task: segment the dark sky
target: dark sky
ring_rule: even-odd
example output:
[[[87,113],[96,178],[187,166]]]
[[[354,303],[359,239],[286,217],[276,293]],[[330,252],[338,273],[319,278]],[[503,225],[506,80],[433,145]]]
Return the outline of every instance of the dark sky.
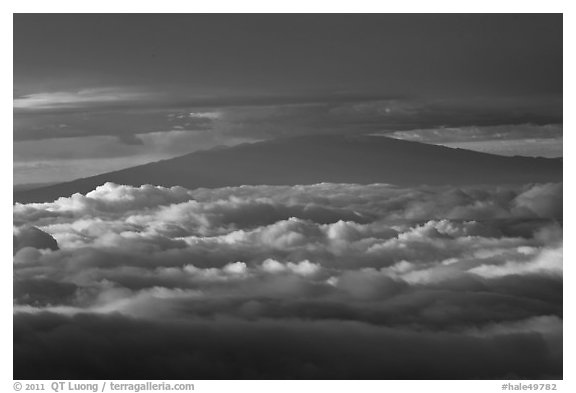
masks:
[[[562,124],[562,14],[398,14],[240,14],[234,15],[170,14],[15,14],[14,23],[15,162],[30,173],[67,159],[116,159],[119,166],[222,144],[231,144],[246,140],[314,132],[383,132],[451,126],[542,125]],[[41,151],[46,157],[32,161]],[[124,146],[110,148],[112,142]],[[21,181],[33,179],[26,174]]]
[[[368,91],[386,94],[452,94],[477,95],[558,94],[562,92],[562,15],[405,15],[383,14],[329,15],[196,15],[190,14],[74,15],[66,14],[44,15],[19,15],[15,16],[14,62],[16,89],[26,93],[37,92],[38,88],[62,90],[115,85],[145,86],[168,91],[179,90],[194,95],[196,89],[214,93],[250,95],[254,92],[329,93],[341,90]]]

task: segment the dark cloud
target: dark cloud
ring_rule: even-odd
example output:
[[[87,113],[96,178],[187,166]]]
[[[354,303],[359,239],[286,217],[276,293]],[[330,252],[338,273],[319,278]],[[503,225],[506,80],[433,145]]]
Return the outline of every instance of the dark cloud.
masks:
[[[63,305],[72,304],[78,287],[74,284],[66,282],[60,282],[52,280],[40,278],[36,278],[28,280],[15,280],[13,286],[13,292],[14,302],[18,304],[28,305],[36,307],[44,307],[56,304]]]
[[[215,124],[215,128],[227,133],[249,135],[261,138],[271,138],[280,136],[322,133],[340,133],[357,134],[378,132],[391,133],[401,130],[410,130],[423,128],[480,126],[480,134],[486,129],[488,136],[492,126],[508,125],[508,138],[518,138],[519,134],[528,139],[539,126],[562,122],[561,101],[553,97],[542,97],[507,99],[505,98],[480,98],[440,99],[422,99],[408,98],[378,99],[340,103],[321,102],[307,105],[285,106],[266,106],[240,110],[230,109],[219,123]],[[525,123],[533,123],[532,129],[525,127]],[[540,134],[548,133],[544,127]],[[472,140],[472,134],[467,140]]]
[[[366,98],[356,95],[337,97],[326,95],[314,99],[297,97],[280,97],[274,100],[264,96],[258,100],[247,98],[245,103],[238,97],[237,102],[215,101],[209,106],[196,103],[191,99],[174,102],[171,98],[157,99],[142,108],[141,98],[128,95],[102,109],[100,103],[87,101],[81,108],[72,107],[67,109],[37,107],[35,101],[28,103],[22,98],[21,108],[16,108],[14,116],[14,137],[16,141],[101,135],[124,135],[183,130],[195,132],[208,130],[227,136],[267,139],[284,136],[331,133],[361,134],[375,132],[392,133],[396,131],[442,127],[467,127],[478,132],[450,133],[473,141],[476,134],[495,135],[494,126],[507,127],[507,138],[532,137],[534,133],[547,134],[550,128],[537,129],[542,125],[562,123],[561,100],[550,97],[541,97],[508,99],[496,98],[448,100],[399,97],[390,98],[385,96]],[[74,99],[79,93],[69,93],[71,103],[76,104]],[[46,100],[57,100],[52,95],[46,94]],[[423,140],[436,131],[430,131],[422,136]],[[478,129],[471,126],[487,126]],[[526,123],[534,124],[527,127]]]
[[[121,143],[128,145],[143,145],[144,143],[142,139],[137,136],[133,134],[122,134],[118,135],[118,141]]]
[[[166,132],[174,130],[188,130],[192,132],[210,129],[214,120],[209,118],[188,117],[184,118],[170,118],[171,115],[179,113],[178,109],[156,109],[146,110],[130,108],[116,108],[116,110],[102,110],[97,107],[78,108],[64,113],[55,110],[37,110],[15,111],[14,118],[14,141],[20,141],[78,137],[106,136],[129,137],[135,134],[145,134],[157,132]]]
[[[468,336],[451,333],[433,333],[402,329],[394,329],[340,321],[308,322],[301,320],[274,321],[266,320],[256,323],[225,318],[163,322],[129,318],[118,315],[77,315],[71,317],[48,313],[35,314],[19,314],[14,317],[14,379],[40,378],[75,379],[472,379],[559,378],[562,361],[557,350],[561,345],[561,340],[554,331],[542,333],[502,328],[503,333]],[[560,321],[551,318],[549,326],[553,329]]]

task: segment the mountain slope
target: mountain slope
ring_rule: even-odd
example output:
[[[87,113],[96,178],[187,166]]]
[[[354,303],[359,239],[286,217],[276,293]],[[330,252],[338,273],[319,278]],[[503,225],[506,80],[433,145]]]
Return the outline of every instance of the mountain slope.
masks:
[[[78,192],[85,193],[108,181],[135,186],[146,184],[169,186],[179,185],[188,188],[267,184],[274,185],[312,184],[322,182],[359,183],[389,183],[401,185],[433,184],[491,184],[562,181],[562,160],[524,157],[508,157],[375,136],[319,135],[279,139],[214,150],[201,151],[170,159],[36,189],[14,192],[14,201],[23,203],[49,201]]]

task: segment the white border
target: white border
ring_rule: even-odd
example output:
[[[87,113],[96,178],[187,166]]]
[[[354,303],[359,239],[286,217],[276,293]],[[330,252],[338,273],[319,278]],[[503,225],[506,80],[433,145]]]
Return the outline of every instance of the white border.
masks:
[[[481,2],[469,2],[454,0],[438,0],[434,1],[414,0],[401,2],[393,1],[357,0],[352,1],[332,0],[295,0],[285,1],[245,0],[192,1],[182,0],[166,0],[155,2],[148,1],[124,0],[108,1],[104,0],[91,2],[72,0],[59,0],[51,2],[39,0],[12,0],[10,6],[11,12],[54,13],[84,13],[88,12],[117,13],[181,13],[185,12],[196,13],[376,13],[476,13],[480,12],[495,13],[564,13],[568,7],[569,1],[550,0],[546,1],[528,0],[521,1],[501,0],[485,0]]]
[[[13,34],[12,13],[66,13],[109,12],[124,13],[217,12],[240,13],[284,12],[315,13],[412,12],[416,11],[428,13],[481,12],[564,13],[564,105],[566,117],[564,121],[565,170],[568,180],[565,184],[565,238],[570,240],[565,244],[564,270],[565,282],[564,299],[566,305],[564,319],[564,381],[549,381],[558,385],[558,391],[576,391],[574,372],[574,340],[571,334],[575,327],[572,301],[576,300],[574,286],[570,283],[574,278],[574,246],[570,239],[576,239],[574,227],[576,216],[572,202],[576,197],[572,175],[576,171],[575,161],[571,154],[575,146],[573,106],[574,79],[573,74],[576,70],[574,62],[574,8],[569,1],[520,1],[486,0],[479,2],[414,0],[402,2],[377,2],[373,0],[334,1],[293,0],[282,2],[254,0],[180,1],[161,0],[161,2],[119,1],[82,2],[77,0],[41,1],[22,0],[3,3],[0,24],[3,53],[11,53],[2,59],[3,124],[1,138],[2,178],[5,184],[1,195],[2,233],[4,255],[1,272],[2,282],[0,295],[3,319],[0,325],[2,330],[1,373],[0,385],[3,392],[13,391],[12,370],[12,321],[8,318],[12,313],[12,272],[9,253],[12,245],[8,242],[12,217],[11,185],[7,180],[12,178],[12,39]],[[426,391],[441,391],[446,393],[499,392],[503,381],[271,381],[196,381],[196,390],[204,392],[223,391],[277,392],[312,391],[318,389],[328,389],[332,392],[371,391],[388,391],[395,392],[403,390]]]

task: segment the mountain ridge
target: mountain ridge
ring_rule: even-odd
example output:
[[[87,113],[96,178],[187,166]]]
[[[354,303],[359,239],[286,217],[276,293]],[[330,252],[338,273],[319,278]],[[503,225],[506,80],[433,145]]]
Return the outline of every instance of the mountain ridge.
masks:
[[[538,157],[510,157],[378,136],[321,135],[282,138],[242,144],[224,148],[197,151],[176,157],[30,190],[13,191],[14,202],[24,203],[49,201],[76,193],[87,193],[97,186],[107,182],[137,186],[144,184],[167,186],[179,185],[188,188],[213,188],[229,186],[269,184],[275,185],[315,184],[323,182],[368,184],[373,183],[388,183],[406,186],[423,184],[434,185],[494,184],[562,181],[562,160]]]

